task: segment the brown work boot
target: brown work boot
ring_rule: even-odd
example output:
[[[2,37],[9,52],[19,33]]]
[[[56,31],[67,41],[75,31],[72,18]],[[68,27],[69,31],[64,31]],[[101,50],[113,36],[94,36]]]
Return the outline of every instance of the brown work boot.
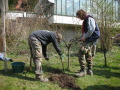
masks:
[[[82,77],[86,75],[86,70],[80,70],[80,72],[74,75],[77,77]]]
[[[92,69],[88,69],[87,72],[88,75],[93,75],[93,73]]]
[[[36,75],[36,80],[38,80],[42,82],[48,82],[49,80],[48,79],[43,77],[42,75],[40,76],[41,75]]]

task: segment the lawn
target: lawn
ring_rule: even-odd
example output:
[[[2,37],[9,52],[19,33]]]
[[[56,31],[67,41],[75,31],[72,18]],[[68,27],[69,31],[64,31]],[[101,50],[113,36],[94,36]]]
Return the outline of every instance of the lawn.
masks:
[[[75,81],[76,85],[80,87],[83,90],[120,90],[120,47],[118,47],[114,46],[112,50],[107,53],[107,63],[108,67],[105,67],[104,64],[104,57],[103,53],[99,52],[97,52],[95,57],[94,58],[94,68],[93,66],[94,75],[92,76],[87,75],[87,76],[79,78],[76,78],[75,76]],[[24,56],[16,56],[12,54],[13,55],[7,55],[10,57],[14,59],[14,61],[21,61],[26,63],[24,72],[22,73],[13,73],[12,71],[11,62],[8,62],[8,70],[6,74],[3,70],[4,66],[4,62],[2,61],[0,61],[0,90],[74,90],[71,88],[61,88],[58,83],[48,82],[49,83],[44,83],[34,80],[34,65],[32,71],[28,71],[29,65],[29,58]],[[45,76],[49,76],[49,73],[55,70],[62,70],[61,62],[58,55],[56,56],[49,59],[51,60],[47,61],[43,59],[43,70],[45,74]],[[76,56],[72,55],[71,55],[70,59],[71,63],[70,70],[67,70],[67,55],[65,55],[64,60],[65,73],[68,75],[72,76],[77,72],[80,70],[78,59]]]

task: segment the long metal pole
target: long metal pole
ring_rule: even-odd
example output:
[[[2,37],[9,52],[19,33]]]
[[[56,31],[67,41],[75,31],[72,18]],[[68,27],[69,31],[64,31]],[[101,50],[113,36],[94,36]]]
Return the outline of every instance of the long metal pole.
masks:
[[[2,17],[2,35],[3,41],[3,45],[4,59],[4,69],[6,73],[7,71],[7,66],[6,53],[6,37],[5,26],[5,22],[6,10],[5,12],[6,9],[5,0],[2,0],[2,11],[1,9],[2,13],[1,11]]]

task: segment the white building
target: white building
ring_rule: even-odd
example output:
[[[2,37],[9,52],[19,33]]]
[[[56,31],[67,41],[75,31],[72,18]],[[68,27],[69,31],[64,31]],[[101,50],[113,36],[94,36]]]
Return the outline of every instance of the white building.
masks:
[[[46,15],[49,19],[48,18],[49,23],[67,24],[73,24],[78,25],[80,24],[81,26],[82,21],[77,19],[76,16],[76,14],[77,10],[82,9],[86,10],[89,14],[93,14],[96,18],[99,17],[99,8],[98,11],[94,12],[94,2],[91,1],[93,0],[39,0],[38,4],[36,5],[34,9],[35,9],[35,11],[41,14],[42,14]],[[102,0],[105,2],[112,3],[111,6],[112,4],[111,8],[112,7],[114,12],[112,13],[114,13],[113,18],[120,21],[120,0]]]
[[[92,0],[38,0],[40,1],[36,4],[35,9],[34,7],[35,12],[7,12],[6,16],[8,17],[6,18],[12,19],[16,19],[16,17],[35,17],[36,15],[36,13],[38,13],[45,16],[46,17],[47,17],[50,24],[64,24],[77,25],[81,25],[82,23],[82,21],[76,18],[76,14],[77,10],[82,9],[86,10],[88,13],[94,15],[94,17],[98,18],[99,16],[99,10],[95,12],[94,11],[94,2],[93,4]],[[113,12],[114,10],[113,14],[114,12],[113,18],[120,21],[120,0],[102,0],[108,2],[108,3],[112,2]]]

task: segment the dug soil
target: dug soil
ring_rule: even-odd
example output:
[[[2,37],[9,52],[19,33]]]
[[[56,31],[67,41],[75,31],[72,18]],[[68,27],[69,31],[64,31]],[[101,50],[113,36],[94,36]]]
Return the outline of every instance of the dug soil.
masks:
[[[63,74],[61,74],[49,73],[50,77],[49,78],[50,81],[54,83],[57,83],[61,86],[59,87],[66,88],[72,88],[74,90],[81,90],[80,87],[75,84],[75,78],[71,76]]]

